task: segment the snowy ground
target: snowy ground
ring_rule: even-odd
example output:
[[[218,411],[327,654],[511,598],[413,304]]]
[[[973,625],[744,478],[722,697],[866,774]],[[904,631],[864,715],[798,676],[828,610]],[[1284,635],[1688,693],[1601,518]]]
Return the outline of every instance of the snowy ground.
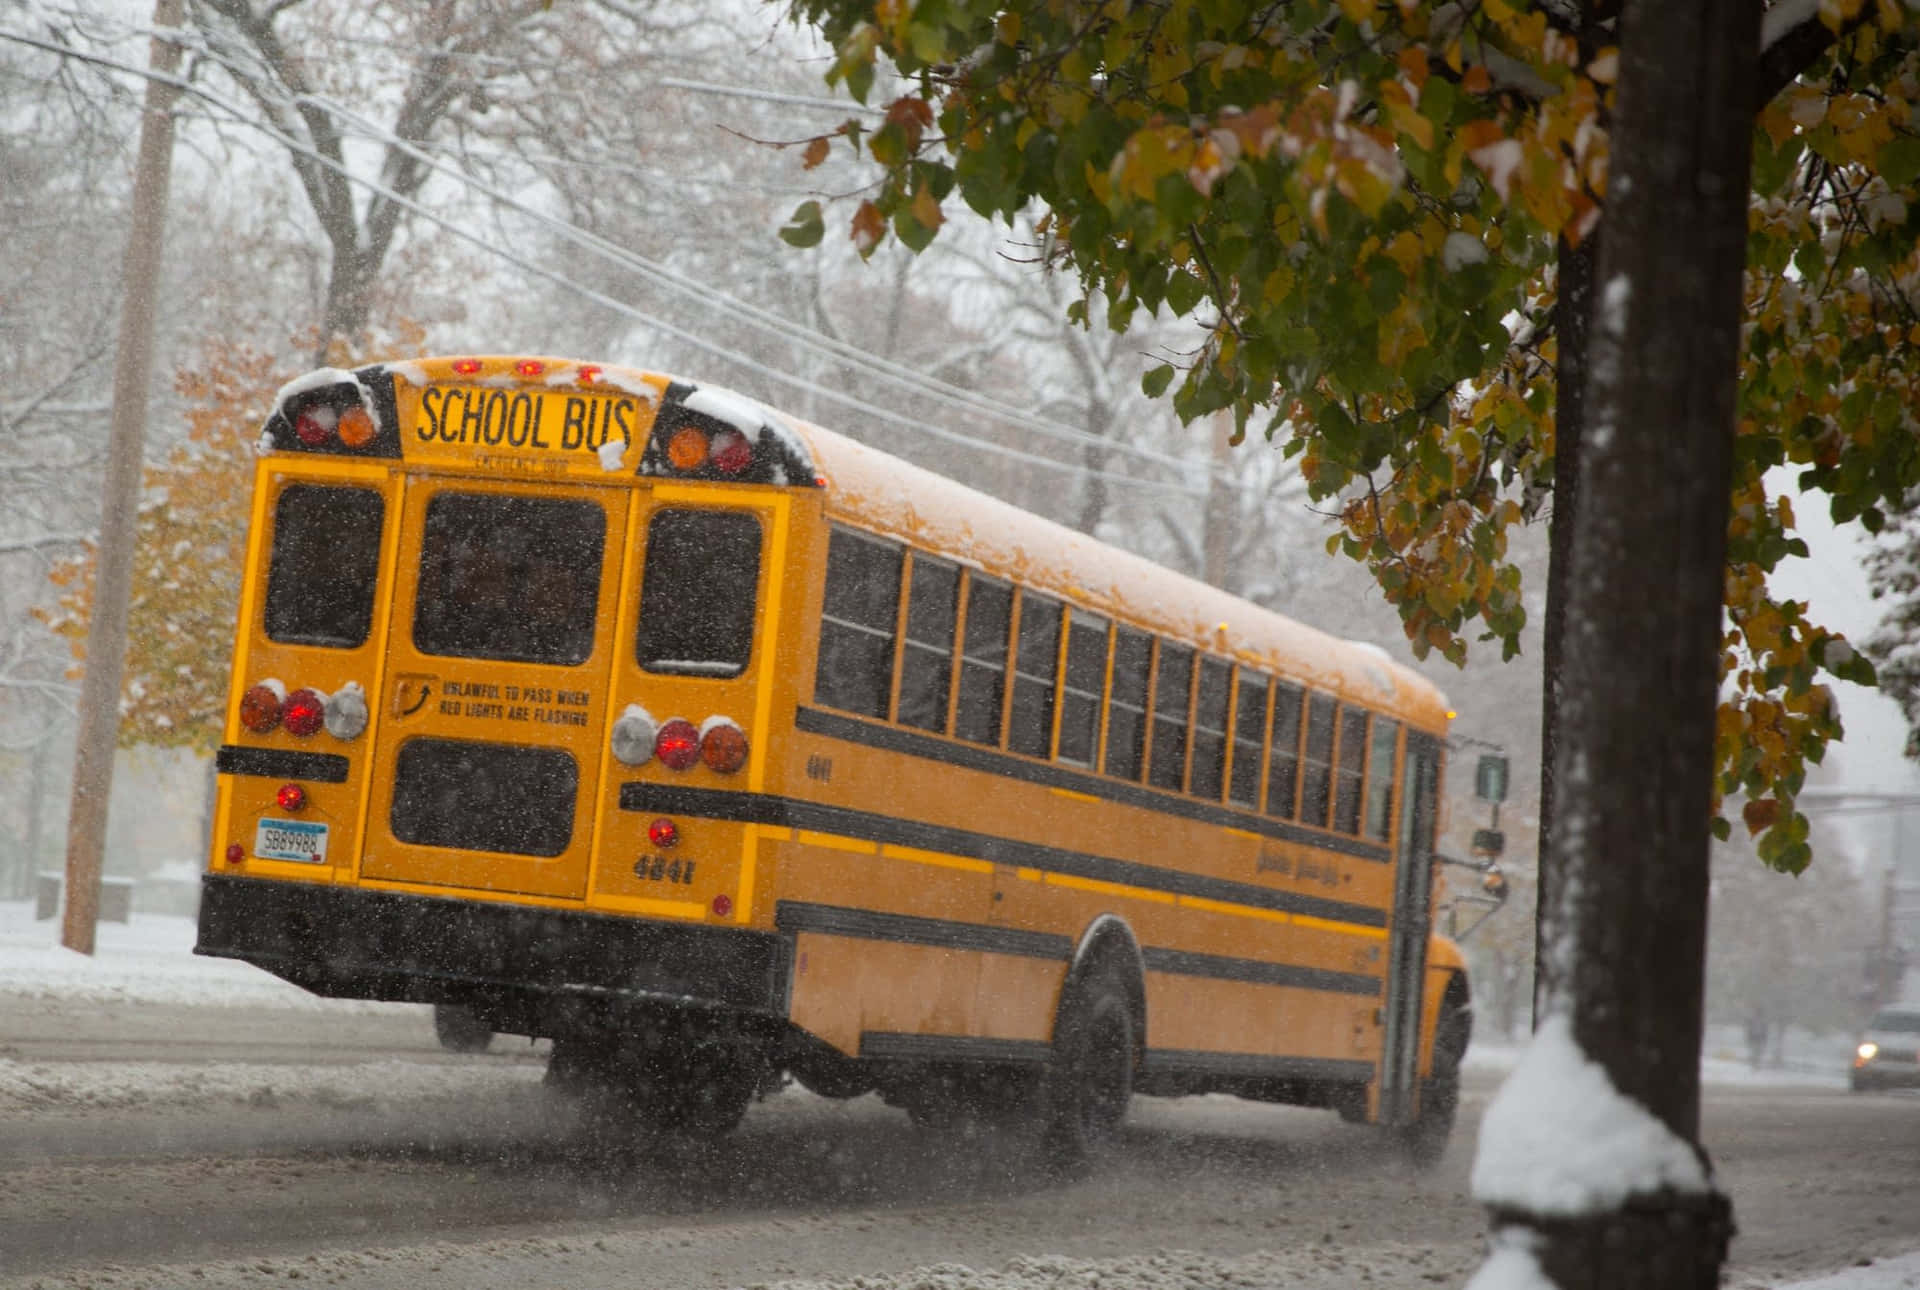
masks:
[[[90,958],[58,947],[59,922],[34,920],[28,904],[0,902],[0,994],[70,1004],[163,1004],[223,1008],[420,1010],[414,1006],[323,1002],[246,965],[192,956],[193,924],[186,918],[137,914],[131,924],[100,924],[96,954]],[[0,1058],[0,1117],[169,1104],[244,1097],[268,1081],[280,1094],[325,1103],[347,1089],[360,1101],[371,1086],[393,1101],[448,1094],[450,1080],[537,1082],[538,1064],[465,1067],[393,1059],[351,1068],[32,1062]],[[1292,1284],[1286,1252],[1225,1258],[1182,1251],[1163,1251],[1116,1261],[1032,1256],[990,1270],[939,1264],[899,1275],[868,1275],[846,1282],[788,1281],[755,1290],[1070,1290],[1120,1284],[1144,1290]],[[1715,1055],[1702,1062],[1708,1083],[1844,1084],[1844,1055],[1811,1052],[1786,1071],[1750,1071],[1743,1062]],[[1796,1284],[1790,1290],[1920,1290],[1920,1252]],[[194,1269],[194,1284],[207,1286],[258,1284],[259,1265],[235,1263],[231,1280],[212,1264]],[[1472,1068],[1497,1073],[1515,1061],[1512,1048],[1482,1045],[1469,1056]],[[108,1274],[98,1285],[134,1285]]]

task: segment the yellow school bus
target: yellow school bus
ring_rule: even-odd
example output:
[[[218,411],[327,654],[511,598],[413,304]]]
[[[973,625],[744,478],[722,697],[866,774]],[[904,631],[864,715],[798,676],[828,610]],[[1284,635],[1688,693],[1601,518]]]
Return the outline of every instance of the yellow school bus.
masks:
[[[438,1003],[493,1031],[551,1038],[550,1082],[614,1095],[643,1125],[689,1133],[724,1133],[782,1072],[827,1097],[876,1093],[923,1123],[999,1115],[1034,1125],[1069,1159],[1111,1134],[1133,1096],[1221,1092],[1318,1107],[1385,1126],[1430,1160],[1448,1137],[1471,1013],[1461,954],[1433,929],[1445,700],[1376,649],[1338,640],[742,396],[662,375],[552,358],[472,356],[319,371],[282,389],[263,428],[197,952],[246,960],[323,996]]]

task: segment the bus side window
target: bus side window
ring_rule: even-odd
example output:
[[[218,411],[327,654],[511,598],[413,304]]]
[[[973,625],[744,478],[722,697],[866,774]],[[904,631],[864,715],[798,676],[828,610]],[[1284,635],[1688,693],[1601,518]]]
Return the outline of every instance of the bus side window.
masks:
[[[1330,696],[1314,693],[1309,696],[1305,754],[1302,770],[1302,786],[1299,818],[1304,823],[1323,827],[1327,825],[1335,727],[1336,703]]]
[[[1232,764],[1228,799],[1235,804],[1249,808],[1257,808],[1261,776],[1261,758],[1265,743],[1269,687],[1267,679],[1241,668],[1239,676],[1239,686],[1235,716]]]
[[[942,734],[946,728],[959,590],[959,570],[954,566],[941,563],[915,552],[912,556],[897,719],[903,724]]]
[[[1069,617],[1066,663],[1063,681],[1057,759],[1088,768],[1094,764],[1099,725],[1099,715],[1106,674],[1109,630],[1107,622],[1073,609]]]
[[[1149,767],[1149,783],[1155,787],[1174,790],[1183,789],[1188,730],[1188,720],[1193,664],[1193,650],[1161,640],[1158,652]]]
[[[1105,759],[1105,773],[1128,780],[1139,781],[1142,770],[1151,656],[1151,638],[1122,628],[1116,631],[1108,714]]]
[[[1052,734],[1055,688],[1058,669],[1061,605],[1022,589],[1008,743],[1012,751],[1036,757],[1047,757]]]
[[[903,552],[899,548],[836,527],[830,537],[825,598],[816,673],[815,699],[824,705],[865,716],[886,718],[890,693]]]
[[[636,660],[643,669],[656,673],[719,677],[739,676],[749,661],[754,629],[761,553],[761,526],[757,517],[746,512],[705,510],[660,510],[649,521],[636,642]]]
[[[1190,790],[1193,795],[1218,802],[1222,793],[1225,764],[1227,724],[1231,674],[1230,665],[1220,660],[1203,656],[1200,661],[1200,672],[1195,702]]]
[[[1366,787],[1366,809],[1365,832],[1369,838],[1384,841],[1388,839],[1392,816],[1395,757],[1399,723],[1375,717],[1372,727],[1372,737]]]
[[[999,740],[1012,604],[1012,587],[969,573],[959,693],[955,715],[955,734],[976,743],[995,745]]]
[[[1340,723],[1341,732],[1335,780],[1334,805],[1334,828],[1341,833],[1355,834],[1359,833],[1362,802],[1363,775],[1365,767],[1368,715],[1365,711],[1349,707],[1342,707]]]
[[[376,589],[385,505],[381,494],[367,488],[293,484],[283,490],[276,504],[265,604],[265,635],[280,643],[353,648],[365,643],[370,630]]]
[[[1297,687],[1276,683],[1271,730],[1266,814],[1285,819],[1293,818],[1296,810],[1300,757],[1302,693]]]

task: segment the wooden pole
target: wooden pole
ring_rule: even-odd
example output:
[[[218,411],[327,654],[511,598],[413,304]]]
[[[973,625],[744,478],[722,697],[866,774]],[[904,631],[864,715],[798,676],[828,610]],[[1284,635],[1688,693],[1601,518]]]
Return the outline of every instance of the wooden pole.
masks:
[[[130,228],[123,273],[124,293],[118,337],[103,508],[81,696],[69,820],[62,944],[80,953],[93,954],[126,642],[148,394],[152,365],[154,307],[162,252],[173,140],[172,107],[178,93],[172,78],[180,62],[181,47],[163,34],[180,27],[184,0],[156,0],[144,110],[139,138]]]

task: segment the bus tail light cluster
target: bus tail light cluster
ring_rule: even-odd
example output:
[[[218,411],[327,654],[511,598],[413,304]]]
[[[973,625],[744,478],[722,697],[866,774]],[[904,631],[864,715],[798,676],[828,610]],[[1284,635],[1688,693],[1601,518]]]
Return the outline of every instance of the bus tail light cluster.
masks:
[[[255,734],[267,734],[279,726],[298,737],[309,737],[323,728],[342,741],[356,739],[367,727],[369,712],[363,688],[356,682],[349,682],[332,694],[308,686],[289,692],[283,682],[270,677],[249,687],[242,695],[239,711],[241,725]]]
[[[675,430],[667,443],[666,452],[669,463],[676,471],[684,473],[710,468],[722,476],[736,477],[742,474],[753,461],[753,445],[740,430],[729,427],[710,435],[703,427],[688,425]]]
[[[294,433],[301,443],[309,447],[323,447],[337,441],[341,447],[356,451],[366,448],[376,436],[377,427],[366,407],[356,404],[340,410],[326,404],[314,404],[294,417]]]
[[[611,752],[624,765],[640,766],[657,757],[664,766],[680,772],[701,763],[721,774],[738,772],[746,763],[749,747],[745,733],[731,718],[711,716],[698,728],[685,718],[674,718],[658,723],[643,707],[630,704],[614,724],[611,736]]]

